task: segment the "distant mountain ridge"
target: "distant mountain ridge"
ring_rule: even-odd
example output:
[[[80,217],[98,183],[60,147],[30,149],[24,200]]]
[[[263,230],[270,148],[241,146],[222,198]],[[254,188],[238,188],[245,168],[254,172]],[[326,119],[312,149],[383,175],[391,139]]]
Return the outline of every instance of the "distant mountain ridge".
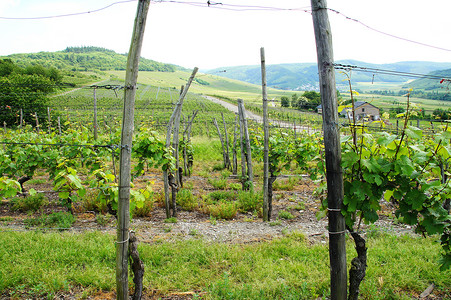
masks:
[[[267,75],[267,85],[276,88],[294,90],[313,90],[318,89],[319,84],[317,67],[317,63],[294,63],[292,64],[283,64],[269,65],[266,67]],[[441,62],[409,61],[386,64],[375,64],[352,60],[341,60],[336,62],[337,64],[357,66],[367,68],[377,69],[420,74],[428,74],[432,72],[451,68],[451,63]],[[258,65],[240,66],[218,68],[206,71],[206,73],[218,75],[255,84],[261,84],[261,67]],[[371,72],[351,71],[351,78],[353,82],[388,82],[401,84],[413,78],[403,76],[396,76]],[[337,70],[336,77],[337,86],[346,86],[341,81],[347,78]]]
[[[99,47],[86,46],[84,47],[67,47],[64,51],[13,54],[1,57],[0,58],[8,58],[14,61],[18,66],[23,67],[30,64],[39,64],[46,67],[54,67],[61,70],[88,71],[101,70],[99,71],[112,70],[126,70],[127,54],[119,54],[112,50]],[[180,68],[175,65],[158,62],[141,57],[139,68],[142,71],[149,71],[172,72]]]

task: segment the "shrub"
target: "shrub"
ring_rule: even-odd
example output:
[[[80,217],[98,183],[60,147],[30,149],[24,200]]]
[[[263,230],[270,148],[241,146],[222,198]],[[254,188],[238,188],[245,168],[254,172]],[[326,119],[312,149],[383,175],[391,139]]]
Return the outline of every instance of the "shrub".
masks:
[[[236,216],[237,212],[237,206],[235,202],[227,202],[221,201],[216,204],[210,205],[207,206],[207,210],[209,214],[215,218],[220,219],[232,219]]]
[[[238,193],[237,201],[238,199],[238,206],[240,210],[240,211],[244,212],[253,211],[258,211],[262,209],[263,201],[263,195],[260,193],[255,193],[252,191],[242,191]]]
[[[177,203],[183,210],[190,211],[194,210],[198,205],[194,196],[191,191],[191,190],[184,188],[183,188],[178,191],[177,196]]]
[[[14,211],[20,211],[24,212],[33,211],[33,212],[38,210],[43,206],[48,203],[48,201],[46,197],[41,193],[36,193],[38,194],[31,195],[24,197],[14,197],[11,201],[12,207],[10,208]]]

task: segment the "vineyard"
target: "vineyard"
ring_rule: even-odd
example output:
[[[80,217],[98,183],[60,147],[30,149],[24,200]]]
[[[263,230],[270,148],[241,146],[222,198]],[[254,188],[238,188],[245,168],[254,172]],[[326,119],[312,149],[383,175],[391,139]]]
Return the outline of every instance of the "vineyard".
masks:
[[[205,227],[195,225],[184,231],[181,227],[193,223],[228,228],[219,236],[206,231],[203,236],[214,241],[252,242],[286,235],[288,227],[293,234],[302,230],[313,241],[324,241],[325,225],[321,218],[329,213],[326,200],[324,154],[320,120],[314,115],[272,109],[269,118],[282,122],[294,121],[292,127],[280,126],[277,121],[272,122],[269,144],[270,198],[269,223],[263,227],[263,197],[262,193],[263,127],[258,121],[248,120],[249,148],[246,148],[237,115],[197,94],[188,94],[182,106],[179,149],[179,154],[175,155],[173,144],[169,148],[165,142],[169,119],[177,105],[180,90],[139,84],[136,97],[135,132],[132,148],[132,181],[130,214],[139,234],[152,244],[167,236],[174,240],[176,229],[180,236],[191,238],[201,235]],[[10,124],[5,123],[2,133],[0,162],[1,231],[113,229],[118,202],[118,180],[121,119],[123,108],[121,82],[110,81],[99,85],[63,92],[51,98],[47,116],[39,116],[16,107],[3,108],[3,113],[15,116]],[[422,130],[410,125],[411,111],[407,105],[407,112],[398,116],[400,124],[396,130],[387,130],[383,121],[368,126],[343,120],[347,125],[342,127],[342,149],[345,198],[341,213],[345,216],[348,232],[355,242],[359,259],[366,268],[366,243],[372,224],[397,224],[403,233],[410,228],[421,234],[439,237],[442,257],[440,265],[445,275],[451,262],[449,202],[451,197],[449,169],[451,130],[447,125],[435,125],[434,130]],[[171,195],[165,195],[163,172],[173,176]],[[146,235],[146,221],[157,229]],[[248,108],[259,114],[262,109],[255,105]],[[445,296],[450,290],[442,287],[440,293]],[[253,176],[249,176],[249,163],[253,169]],[[253,223],[258,230],[248,228]],[[33,116],[26,119],[22,115]]]

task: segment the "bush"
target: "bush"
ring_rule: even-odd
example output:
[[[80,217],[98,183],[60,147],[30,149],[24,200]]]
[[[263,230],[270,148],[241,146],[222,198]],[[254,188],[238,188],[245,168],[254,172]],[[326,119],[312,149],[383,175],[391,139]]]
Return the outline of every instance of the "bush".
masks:
[[[135,206],[132,211],[132,217],[145,217],[150,216],[151,212],[152,212],[155,201],[154,198],[149,198],[151,199],[146,199],[143,203],[142,207]]]
[[[10,208],[14,211],[19,211],[26,212],[31,211],[33,212],[38,210],[43,206],[48,203],[48,201],[46,197],[41,193],[37,193],[37,194],[24,197],[16,197],[12,199],[11,200],[12,207]]]
[[[184,188],[183,188],[178,191],[176,199],[178,204],[183,210],[190,211],[194,210],[198,205],[194,196],[191,191],[191,190]]]

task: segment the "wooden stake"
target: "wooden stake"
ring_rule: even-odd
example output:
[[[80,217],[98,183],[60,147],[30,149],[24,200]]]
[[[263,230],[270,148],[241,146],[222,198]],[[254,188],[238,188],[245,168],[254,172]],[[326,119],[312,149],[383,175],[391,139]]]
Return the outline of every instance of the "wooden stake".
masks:
[[[264,168],[263,181],[263,221],[270,221],[269,208],[269,192],[268,188],[269,174],[269,138],[268,115],[268,103],[266,85],[266,77],[265,54],[263,46],[260,50],[261,58],[262,87],[263,109],[263,116],[264,138],[264,153],[263,164]]]
[[[322,98],[322,111],[324,134],[327,186],[328,191],[329,241],[330,272],[331,280],[331,300],[345,300],[347,297],[347,276],[345,234],[345,221],[341,211],[343,200],[343,180],[341,164],[341,155],[340,134],[338,124],[338,111],[336,95],[335,76],[335,71],[333,65],[333,54],[331,30],[327,12],[327,4],[326,0],[311,0],[313,21],[316,41],[321,98]]]
[[[96,86],[94,86],[93,91],[93,115],[94,113],[93,120],[94,138],[94,140],[97,140],[98,138],[98,134],[97,117],[97,105],[96,90]]]
[[[131,173],[131,157],[132,143],[134,124],[134,112],[136,88],[140,56],[148,10],[150,4],[150,0],[139,0],[137,10],[131,44],[127,61],[124,95],[123,122],[122,123],[120,159],[119,192],[117,229],[116,268],[116,277],[117,299],[124,300],[128,299],[128,261],[129,231],[130,213],[129,209]]]

